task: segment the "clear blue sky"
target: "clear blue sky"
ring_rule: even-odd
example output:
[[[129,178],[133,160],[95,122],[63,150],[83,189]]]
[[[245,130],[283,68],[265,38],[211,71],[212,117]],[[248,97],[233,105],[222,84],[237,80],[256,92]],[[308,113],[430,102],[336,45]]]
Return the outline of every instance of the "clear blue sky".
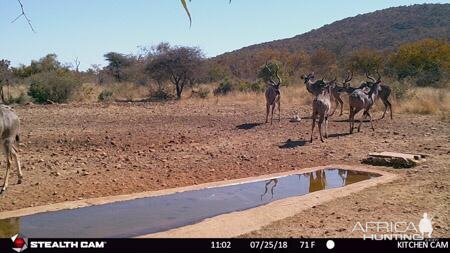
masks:
[[[207,56],[212,56],[253,44],[294,36],[347,17],[395,6],[425,3],[421,1],[397,0],[369,0],[365,1],[335,0],[304,1],[300,0],[232,0],[230,5],[228,0],[193,0],[188,4],[194,20],[191,28],[179,0],[22,0],[26,10],[34,25],[36,33],[31,32],[24,18],[12,23],[11,22],[20,12],[17,0],[0,0],[0,58],[10,59],[14,67],[21,63],[28,64],[33,59],[38,59],[49,53],[56,53],[62,63],[71,63],[76,57],[80,60],[82,69],[86,69],[92,64],[104,64],[103,54],[110,51],[125,53],[138,53],[138,46],[149,46],[164,41],[177,45],[200,46]],[[430,3],[445,3],[449,1],[426,1]]]

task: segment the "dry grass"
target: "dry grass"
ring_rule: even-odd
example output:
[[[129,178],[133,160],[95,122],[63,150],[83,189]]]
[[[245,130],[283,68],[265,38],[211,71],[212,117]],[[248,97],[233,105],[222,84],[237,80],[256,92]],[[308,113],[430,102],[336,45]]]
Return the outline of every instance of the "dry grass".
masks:
[[[81,85],[80,89],[75,92],[71,99],[72,102],[94,102],[98,101],[98,97],[101,92],[103,91],[103,87],[92,83],[85,83]]]
[[[409,91],[409,95],[404,100],[396,100],[393,96],[391,99],[394,113],[423,114],[439,116],[443,120],[450,120],[450,90],[446,89],[424,88],[415,88]],[[236,91],[224,96],[216,96],[210,95],[207,99],[191,98],[190,95],[184,95],[182,102],[189,103],[221,104],[225,105],[236,104],[255,104],[253,105],[264,107],[265,103],[264,93],[258,92],[238,92]],[[307,106],[311,105],[313,97],[308,93],[303,84],[297,84],[287,87],[283,87],[281,91],[282,95],[282,104],[288,106]],[[380,112],[384,111],[384,105],[378,100],[373,110],[376,112]],[[341,95],[344,102],[344,111],[348,111],[348,97],[345,95]],[[214,85],[203,86],[209,88],[212,92]],[[191,94],[188,90],[187,94]]]
[[[408,97],[402,100],[396,100],[392,98],[394,113],[422,114],[439,116],[443,120],[450,120],[450,89],[429,88],[415,88],[410,90]],[[113,92],[112,98],[115,100],[139,100],[148,97],[151,88],[131,83],[116,83],[105,85],[99,85],[91,83],[85,83],[81,87],[72,97],[71,102],[84,102],[86,103],[97,102],[99,94],[104,90],[108,90]],[[265,103],[264,92],[243,92],[235,91],[223,96],[213,96],[213,90],[219,84],[207,84],[196,87],[195,90],[204,89],[211,91],[207,97],[203,98],[193,95],[191,88],[187,88],[184,92],[180,103],[192,103],[224,105],[237,104],[252,104],[258,106],[264,107]],[[312,102],[312,97],[307,91],[303,84],[296,84],[281,88],[282,96],[282,104],[286,106],[309,106]],[[16,98],[20,96],[25,96],[25,102],[32,100],[27,96],[28,86],[21,84],[12,86],[7,91],[4,87],[5,91],[10,93],[12,98]],[[344,103],[344,110],[348,112],[348,99],[346,95],[342,95]],[[374,111],[383,111],[384,107],[381,102],[377,102]]]
[[[398,112],[405,113],[422,114],[426,114],[439,115],[443,119],[450,119],[450,90],[446,89],[424,88],[417,88],[412,90],[409,98],[399,102],[397,106]]]

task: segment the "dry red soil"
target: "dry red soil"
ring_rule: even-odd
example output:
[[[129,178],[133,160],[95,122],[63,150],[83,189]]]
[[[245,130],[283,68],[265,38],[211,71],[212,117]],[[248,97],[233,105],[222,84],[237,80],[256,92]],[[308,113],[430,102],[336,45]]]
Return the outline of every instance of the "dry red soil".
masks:
[[[281,122],[274,121],[273,125],[264,124],[264,106],[260,103],[237,103],[210,100],[204,101],[193,100],[167,103],[51,105],[42,106],[32,105],[14,108],[21,119],[21,135],[20,152],[25,182],[17,186],[16,172],[11,175],[9,189],[0,198],[0,211],[10,210],[65,201],[162,189],[265,174],[328,164],[344,164],[357,165],[369,152],[386,151],[429,154],[427,162],[413,169],[401,170],[383,168],[399,175],[399,179],[391,183],[370,188],[355,194],[314,207],[295,216],[278,222],[246,236],[308,237],[313,236],[361,236],[350,232],[356,222],[375,220],[409,220],[417,222],[424,211],[433,214],[435,229],[432,235],[449,237],[450,167],[450,124],[433,116],[395,114],[393,120],[387,119],[375,121],[375,131],[370,130],[368,123],[363,124],[362,132],[348,135],[347,115],[340,117],[334,116],[329,125],[330,137],[323,144],[316,138],[313,144],[308,143],[312,121],[305,119],[297,123],[288,122],[295,110],[305,117],[311,113],[308,106],[284,105]],[[1,161],[0,182],[4,179],[5,161]]]

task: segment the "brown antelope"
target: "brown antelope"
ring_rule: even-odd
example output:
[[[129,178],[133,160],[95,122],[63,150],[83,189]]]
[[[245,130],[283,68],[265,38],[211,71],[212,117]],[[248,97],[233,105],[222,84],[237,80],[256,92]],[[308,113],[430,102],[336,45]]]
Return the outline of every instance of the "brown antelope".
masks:
[[[3,186],[0,190],[0,194],[7,190],[8,184],[8,179],[12,160],[14,160],[17,167],[18,177],[18,185],[22,182],[23,177],[20,164],[17,147],[15,145],[19,140],[19,119],[15,112],[8,106],[0,105],[0,134],[1,132],[0,139],[3,145],[4,152],[6,157],[6,163],[7,167],[6,170],[6,174]]]
[[[363,120],[367,117],[369,117],[372,130],[374,131],[373,123],[372,122],[372,118],[369,112],[378,96],[379,91],[380,87],[380,80],[378,79],[375,83],[371,83],[373,84],[366,87],[370,87],[367,94],[363,89],[357,89],[350,94],[349,99],[350,115],[349,113],[350,134],[353,133],[354,125],[354,118],[357,113],[363,110],[363,117],[360,121],[358,128],[358,133],[362,124],[362,120]],[[364,86],[364,84],[360,86]]]
[[[330,115],[331,106],[332,88],[331,84],[335,82],[332,81],[324,84],[326,85],[321,89],[319,94],[314,97],[312,105],[313,109],[312,118],[312,126],[310,142],[313,143],[313,135],[316,122],[317,116],[319,116],[318,123],[319,133],[321,142],[324,142],[322,132],[322,123],[325,122],[325,137],[328,138],[328,133],[327,129],[328,125],[328,118]]]
[[[278,106],[279,115],[278,119],[280,122],[281,118],[281,114],[280,99],[281,94],[279,89],[282,82],[281,78],[279,77],[278,70],[276,70],[275,73],[276,79],[277,77],[277,82],[276,82],[270,77],[269,83],[267,88],[265,92],[266,104],[266,119],[265,123],[268,123],[268,117],[270,110],[271,112],[271,125],[273,121],[273,116],[275,107]],[[266,64],[266,68],[270,71],[268,72],[272,74],[272,73],[270,69]]]
[[[378,97],[380,98],[383,103],[385,107],[383,114],[381,118],[382,119],[384,118],[388,108],[389,108],[391,120],[393,118],[392,106],[389,100],[390,95],[391,93],[391,89],[388,85],[382,84],[380,84]],[[378,68],[376,71],[378,77],[377,81],[366,72],[366,77],[372,81],[373,82],[367,82],[361,85],[360,88],[366,87],[370,87],[373,83],[379,82],[381,80],[381,76],[378,71]]]

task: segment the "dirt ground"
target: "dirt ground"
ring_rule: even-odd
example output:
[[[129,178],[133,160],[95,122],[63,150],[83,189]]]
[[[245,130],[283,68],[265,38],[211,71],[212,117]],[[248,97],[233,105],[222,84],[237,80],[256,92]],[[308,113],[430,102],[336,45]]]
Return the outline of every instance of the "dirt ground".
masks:
[[[0,211],[10,210],[65,201],[191,185],[207,182],[246,177],[328,164],[357,164],[371,151],[392,151],[431,154],[426,163],[413,169],[399,170],[384,168],[400,175],[400,179],[388,184],[370,188],[355,194],[320,205],[244,236],[267,237],[352,237],[361,235],[350,233],[356,222],[410,220],[417,223],[424,211],[433,215],[434,228],[433,235],[450,237],[449,223],[450,197],[450,124],[434,116],[395,114],[393,120],[387,119],[375,122],[375,132],[371,131],[367,123],[363,124],[362,132],[348,135],[347,115],[333,117],[329,125],[330,138],[322,143],[316,138],[313,144],[308,143],[312,121],[305,119],[294,124],[288,120],[297,110],[303,118],[310,114],[310,106],[283,105],[281,122],[275,121],[273,125],[264,124],[264,106],[261,101],[241,103],[230,100],[210,99],[204,101],[192,99],[178,102],[160,103],[88,104],[69,105],[23,106],[14,108],[22,120],[20,152],[25,182],[18,186],[15,172],[11,176],[9,189],[0,198]],[[2,182],[6,163],[2,160],[0,174]]]

